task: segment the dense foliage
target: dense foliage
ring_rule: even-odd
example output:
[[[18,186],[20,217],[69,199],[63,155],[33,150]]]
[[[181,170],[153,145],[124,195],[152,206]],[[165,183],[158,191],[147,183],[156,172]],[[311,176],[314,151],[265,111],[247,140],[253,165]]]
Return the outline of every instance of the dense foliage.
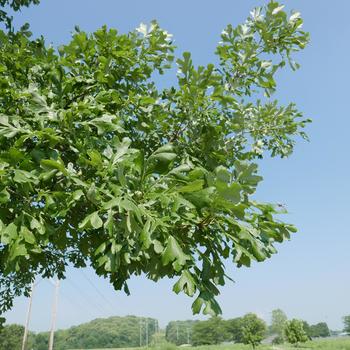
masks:
[[[195,346],[202,345],[206,345],[219,344],[227,339],[227,335],[226,337],[225,321],[220,318],[216,316],[209,319],[209,320],[197,322],[192,326],[191,344]]]
[[[22,342],[24,331],[24,327],[20,325],[13,324],[11,325],[6,325],[2,328],[0,330],[0,350],[21,350],[22,346]],[[33,345],[31,341],[29,341],[28,343],[28,347],[29,349]]]
[[[307,342],[309,338],[305,330],[304,329],[303,320],[293,319],[291,320],[286,322],[285,325],[284,331],[285,339],[290,343],[296,345]]]
[[[350,315],[346,316],[343,317],[344,325],[344,332],[348,334],[349,336],[350,334]]]
[[[265,322],[256,315],[252,313],[250,313],[242,317],[241,321],[242,333],[242,343],[251,345],[254,348],[259,345],[266,335],[267,330],[267,326]]]
[[[172,321],[167,324],[165,332],[165,337],[168,342],[178,345],[186,344],[190,344],[191,343],[192,333],[192,328],[195,323],[200,321],[185,320],[187,321]]]
[[[330,335],[330,331],[326,322],[321,322],[314,325],[312,325],[309,327],[309,331],[308,336],[312,338],[321,337],[329,337]]]
[[[140,346],[140,339],[142,347],[146,345],[146,327],[148,327],[148,335],[149,343],[155,331],[157,323],[155,319],[131,316],[125,317],[112,317],[105,319],[97,319],[87,323],[72,327],[66,330],[60,330],[55,333],[55,349],[59,350],[74,349],[118,348],[136,347]],[[48,333],[40,333],[34,336],[34,344],[33,348],[36,350],[47,350],[49,335]]]
[[[266,334],[267,328],[265,322],[252,313],[249,313],[241,317],[233,319],[225,320],[219,317],[213,317],[205,321],[183,321],[170,322],[167,327],[167,340],[177,345],[187,343],[189,339],[193,346],[219,344],[223,342],[231,342],[249,344],[254,347],[259,344]]]
[[[226,341],[230,342],[241,343],[243,342],[242,325],[242,317],[236,317],[238,318],[230,319],[225,321],[226,337]]]
[[[10,308],[15,295],[26,293],[35,276],[64,278],[66,265],[70,264],[76,267],[91,265],[99,275],[108,277],[115,288],[129,292],[127,282],[130,276],[143,274],[155,281],[166,276],[178,278],[173,290],[195,296],[192,312],[217,313],[221,310],[214,297],[220,292],[217,286],[225,283],[224,259],[229,258],[238,266],[250,266],[252,261],[263,261],[277,251],[274,244],[288,238],[295,228],[274,218],[283,209],[276,205],[260,203],[252,198],[261,179],[254,159],[262,157],[266,150],[273,156],[285,157],[292,153],[296,136],[306,137],[303,131],[306,121],[293,104],[282,106],[270,98],[276,88],[275,73],[287,63],[294,69],[298,67],[290,55],[306,46],[309,36],[301,30],[302,20],[298,12],[287,14],[277,2],[271,0],[264,8],[255,8],[243,25],[225,27],[216,50],[219,64],[195,67],[188,51],[178,61],[177,83],[164,89],[157,88],[157,73],[162,74],[172,66],[174,47],[170,35],[154,22],[149,26],[143,25],[128,34],[119,34],[117,30],[104,27],[91,34],[76,29],[71,42],[56,49],[46,45],[43,38],[31,39],[28,24],[18,31],[0,30],[0,313]],[[14,2],[28,6],[30,1]]]

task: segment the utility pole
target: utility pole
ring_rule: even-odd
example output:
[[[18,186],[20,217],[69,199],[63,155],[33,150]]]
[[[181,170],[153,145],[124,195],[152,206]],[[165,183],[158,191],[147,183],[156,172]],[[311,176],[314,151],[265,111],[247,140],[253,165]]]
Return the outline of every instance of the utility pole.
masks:
[[[148,327],[148,318],[146,318],[146,346],[147,348],[149,344],[149,340]]]
[[[26,350],[27,348],[27,344],[28,332],[31,314],[32,306],[32,302],[35,284],[35,281],[33,281],[31,287],[31,291],[29,297],[29,303],[28,307],[26,320],[25,327],[22,344],[22,350]]]
[[[53,304],[52,309],[52,318],[50,335],[49,342],[49,350],[53,350],[54,336],[55,329],[56,327],[57,309],[58,299],[59,283],[59,279],[57,279],[55,283],[55,288]]]
[[[178,346],[179,340],[179,332],[178,321],[176,321],[176,332],[177,344]]]
[[[154,341],[154,345],[156,345],[157,341],[158,324],[158,322],[155,318],[154,323],[154,337],[153,335],[154,339],[153,337]]]
[[[140,347],[142,347],[142,321],[140,318],[139,325],[139,334],[140,340],[139,338],[140,343]]]
[[[187,344],[190,344],[190,330],[191,329],[187,328]]]

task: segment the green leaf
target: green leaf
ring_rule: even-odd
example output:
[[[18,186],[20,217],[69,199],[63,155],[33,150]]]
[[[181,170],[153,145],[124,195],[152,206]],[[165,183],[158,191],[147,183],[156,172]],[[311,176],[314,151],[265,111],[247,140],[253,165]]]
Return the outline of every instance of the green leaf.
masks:
[[[0,230],[1,239],[1,243],[4,244],[9,244],[9,243],[17,238],[17,227],[14,223],[10,223],[2,232]]]
[[[120,133],[124,133],[125,131],[121,126],[119,123],[121,121],[115,116],[107,114],[103,114],[101,117],[95,118],[89,121],[88,124],[93,125],[97,128],[98,132],[98,136],[108,132],[118,131]]]
[[[101,227],[102,227],[103,223],[102,219],[99,217],[98,212],[94,212],[91,216],[90,221],[93,228],[97,229]]]
[[[121,198],[117,197],[119,198],[114,198],[107,202],[103,205],[103,209],[107,210],[117,206],[120,206],[121,202]]]
[[[202,307],[204,303],[204,301],[201,297],[197,297],[193,303],[192,304],[192,310],[193,314],[199,314],[201,311]]]
[[[13,179],[15,182],[24,184],[25,183],[35,183],[37,182],[37,178],[31,173],[27,171],[17,169],[13,171],[15,175],[14,175]]]
[[[198,191],[202,189],[204,185],[204,180],[196,180],[186,185],[179,188],[178,191],[178,192],[183,193],[190,192],[194,192]]]
[[[162,174],[169,172],[172,162],[178,157],[173,151],[175,147],[171,144],[167,144],[162,146],[154,151],[151,155],[146,161],[145,172],[146,175],[155,173]]]
[[[27,250],[24,244],[22,244],[18,242],[15,243],[15,244],[11,246],[10,250],[9,255],[10,260],[14,260],[19,256],[23,256],[27,255]]]
[[[188,270],[184,270],[182,273],[180,278],[176,283],[173,288],[173,291],[178,294],[181,291],[183,291],[188,295],[192,297],[194,294],[196,290],[196,286],[195,281],[191,274]]]
[[[232,183],[231,185],[227,186],[227,185],[220,182],[217,182],[216,186],[218,194],[223,198],[233,203],[233,204],[237,204],[240,202],[241,198],[241,191],[242,189],[240,184],[236,183]]]
[[[23,226],[21,228],[21,234],[24,239],[27,243],[32,244],[32,245],[36,243],[36,240],[34,235],[27,227]]]
[[[152,156],[157,154],[164,153],[173,153],[174,149],[175,149],[173,144],[169,143],[169,144],[164,145],[158,148],[152,155]]]
[[[202,190],[194,192],[190,192],[184,193],[184,197],[190,202],[197,208],[200,209],[206,207],[210,207],[213,201],[214,200],[213,195],[214,194],[216,189],[213,187],[209,187]]]
[[[83,197],[84,196],[84,192],[83,191],[79,189],[79,190],[74,191],[72,195],[73,200],[76,201],[80,200],[82,196]]]
[[[188,257],[183,251],[176,239],[172,236],[169,236],[166,247],[163,253],[162,254],[162,261],[163,265],[168,265],[169,263],[174,261],[174,260],[182,266],[186,264],[186,262],[189,258]]]
[[[43,224],[35,218],[33,216],[30,223],[30,228],[33,230],[37,230],[42,236],[45,232],[45,228]]]
[[[165,152],[161,152],[163,153],[156,153],[152,155],[149,159],[152,160],[158,160],[167,163],[169,163],[174,160],[177,156],[175,153]]]
[[[117,144],[117,150],[116,154],[112,157],[112,164],[114,165],[121,161],[122,159],[127,153],[129,149],[130,143],[131,145],[131,140],[128,138],[123,138],[122,142]]]
[[[152,230],[151,225],[151,220],[152,219],[148,218],[140,234],[140,239],[142,243],[142,245],[144,249],[148,249],[150,246],[152,242],[151,237]]]
[[[0,193],[0,203],[4,204],[8,202],[10,199],[10,195],[6,189],[7,188],[3,189]]]
[[[51,170],[54,169],[58,170],[64,174],[65,175],[69,174],[68,173],[64,166],[64,165],[57,161],[50,159],[42,159],[40,163],[43,168],[47,170]]]
[[[231,180],[231,174],[228,170],[228,169],[222,166],[220,166],[215,169],[216,176],[219,181],[229,184]]]
[[[91,228],[98,229],[102,227],[103,223],[102,219],[99,217],[98,212],[99,211],[95,211],[87,216],[85,218],[79,225],[79,228],[82,229],[86,229]]]
[[[161,254],[164,250],[164,247],[161,242],[155,239],[155,240],[152,241],[155,253],[157,254]]]
[[[95,251],[95,255],[99,255],[104,253],[106,249],[107,245],[106,242],[103,242]]]

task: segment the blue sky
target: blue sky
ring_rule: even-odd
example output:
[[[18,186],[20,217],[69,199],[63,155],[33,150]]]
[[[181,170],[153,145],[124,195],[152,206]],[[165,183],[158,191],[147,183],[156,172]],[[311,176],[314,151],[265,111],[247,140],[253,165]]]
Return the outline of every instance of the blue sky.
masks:
[[[311,143],[300,141],[291,157],[283,160],[266,158],[261,164],[260,171],[264,178],[257,195],[259,200],[284,203],[290,212],[286,219],[300,228],[291,241],[279,246],[279,253],[269,261],[239,270],[229,264],[228,271],[237,283],[229,283],[223,288],[219,299],[225,318],[235,317],[253,311],[268,321],[272,309],[281,308],[291,317],[302,318],[311,323],[326,321],[333,330],[342,328],[341,316],[350,314],[350,230],[348,226],[350,189],[349,174],[349,134],[350,130],[348,84],[350,77],[349,62],[350,48],[349,44],[350,30],[349,18],[350,2],[345,0],[321,1],[285,0],[287,8],[300,10],[305,21],[304,29],[311,33],[311,44],[297,57],[302,66],[296,73],[287,70],[279,76],[278,93],[274,96],[283,103],[295,102],[304,115],[314,120],[308,128]],[[163,27],[174,35],[179,51],[191,51],[196,64],[204,64],[214,59],[213,53],[221,32],[228,23],[237,24],[244,21],[253,7],[262,5],[268,1],[238,0],[192,0],[163,1],[159,0],[138,1],[88,0],[67,0],[53,1],[43,0],[40,6],[24,10],[17,17],[18,22],[30,21],[35,36],[42,34],[55,45],[68,41],[74,25],[78,24],[83,30],[92,31],[104,24],[124,32],[134,29],[142,22],[147,23],[156,18]],[[156,284],[143,278],[133,278],[130,283],[131,296],[127,297],[123,293],[114,291],[107,281],[97,278],[91,270],[81,271],[69,270],[67,279],[61,283],[57,328],[63,328],[98,317],[133,314],[157,317],[163,327],[169,320],[193,318],[190,307],[192,301],[189,297],[175,295],[171,290],[173,281],[164,280]],[[33,312],[30,328],[34,330],[48,330],[50,323],[50,314],[53,286],[47,281],[42,281],[37,287],[34,297]],[[19,297],[15,303],[15,307],[7,314],[8,322],[24,323],[27,300]]]

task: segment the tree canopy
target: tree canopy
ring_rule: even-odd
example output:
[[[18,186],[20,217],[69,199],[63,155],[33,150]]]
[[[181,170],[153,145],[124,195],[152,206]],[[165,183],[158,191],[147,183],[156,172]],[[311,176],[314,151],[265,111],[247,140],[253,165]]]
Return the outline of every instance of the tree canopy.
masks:
[[[271,322],[270,329],[269,329],[271,334],[274,334],[281,338],[283,338],[284,326],[286,322],[288,319],[286,315],[283,310],[279,309],[276,309],[271,311]]]
[[[289,321],[288,320],[285,324],[284,333],[286,339],[289,343],[297,345],[300,343],[308,342],[309,338],[304,328],[303,320],[293,319]]]
[[[346,316],[343,317],[344,325],[344,332],[348,334],[349,336],[350,334],[350,315]]]
[[[329,337],[330,335],[330,331],[328,326],[326,322],[321,322],[310,326],[310,332],[308,335],[313,338],[316,337]]]
[[[191,343],[192,335],[192,329],[195,324],[200,321],[187,320],[185,321],[172,321],[167,324],[165,332],[165,339],[170,343],[177,344],[175,345],[189,344]]]
[[[0,350],[21,350],[22,346],[22,342],[24,330],[24,327],[20,325],[14,324],[10,325],[6,325],[2,328],[0,330]],[[30,347],[32,344],[30,340],[29,345]]]
[[[39,4],[41,0],[0,0],[0,22],[4,22],[7,28],[7,29],[12,30],[12,17],[8,15],[8,9],[10,9],[14,11],[18,11],[23,7],[27,7],[31,5],[32,4]]]
[[[267,331],[267,327],[266,323],[255,314],[250,312],[241,318],[242,336],[242,343],[251,345],[254,348],[259,345],[265,336]]]
[[[146,338],[150,342],[158,324],[157,320],[150,318],[131,316],[120,317],[115,316],[107,318],[101,318],[63,330],[59,330],[55,332],[55,349],[60,350],[75,349],[118,348],[137,347],[146,345]],[[22,342],[24,330],[24,326],[12,325],[6,325],[0,333],[0,350],[20,350],[22,347]],[[29,334],[28,349],[43,350],[48,350],[49,336],[49,332],[41,332],[36,334],[32,333]]]
[[[221,317],[215,316],[205,321],[201,321],[194,323],[192,328],[191,335],[191,343],[193,346],[208,345],[219,344],[227,339],[227,333],[225,325],[225,321],[221,319]]]
[[[290,155],[297,137],[307,138],[303,130],[307,121],[292,103],[284,107],[270,97],[276,89],[275,74],[288,63],[294,69],[299,68],[291,53],[304,48],[308,41],[308,34],[302,31],[302,20],[298,12],[287,13],[279,3],[271,0],[266,6],[254,9],[245,23],[236,27],[228,25],[222,33],[216,52],[218,63],[195,67],[188,51],[176,60],[178,70],[175,83],[161,89],[157,84],[157,74],[171,74],[175,48],[171,36],[154,21],[127,34],[103,27],[90,35],[77,27],[71,42],[56,49],[45,44],[44,38],[32,39],[27,24],[17,31],[7,29],[0,32],[0,313],[10,309],[15,295],[27,292],[35,276],[64,278],[67,264],[77,267],[92,266],[98,275],[109,278],[116,290],[123,289],[129,294],[127,283],[130,276],[144,274],[154,282],[163,277],[178,278],[173,290],[195,296],[192,312],[219,313],[220,308],[215,299],[226,279],[224,260],[229,258],[238,266],[250,266],[252,261],[263,261],[276,252],[275,243],[288,239],[295,227],[275,219],[275,215],[285,210],[278,205],[258,202],[253,196],[261,179],[255,161],[266,153],[283,157]],[[15,10],[31,1],[3,1],[1,5],[11,5]]]

